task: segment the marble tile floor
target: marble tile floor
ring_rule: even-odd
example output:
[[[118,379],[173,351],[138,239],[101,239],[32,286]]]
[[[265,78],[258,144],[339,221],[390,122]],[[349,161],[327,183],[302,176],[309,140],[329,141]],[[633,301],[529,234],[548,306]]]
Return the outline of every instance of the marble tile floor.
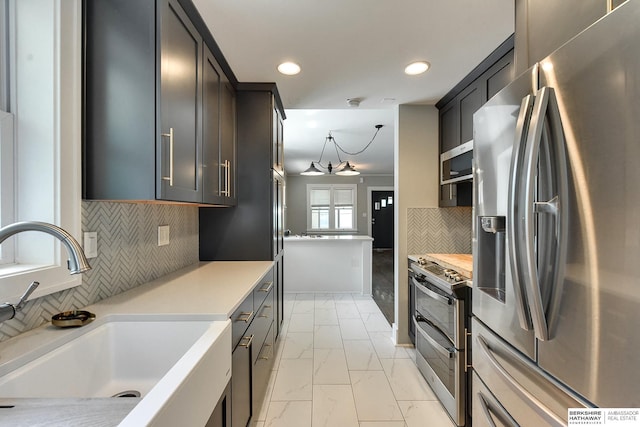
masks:
[[[356,294],[301,294],[285,294],[284,326],[275,354],[276,358],[264,401],[251,422],[251,427],[453,427],[452,422],[415,366],[415,349],[406,347],[396,347],[391,340],[391,328],[373,299]]]

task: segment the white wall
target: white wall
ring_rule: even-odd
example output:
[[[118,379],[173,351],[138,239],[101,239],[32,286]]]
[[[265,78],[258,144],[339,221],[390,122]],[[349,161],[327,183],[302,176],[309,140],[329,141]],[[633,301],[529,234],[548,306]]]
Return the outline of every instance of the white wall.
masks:
[[[396,193],[395,215],[396,219],[395,240],[395,321],[396,343],[410,343],[408,336],[408,322],[407,255],[407,214],[409,208],[422,207],[438,207],[439,194],[438,165],[439,152],[438,141],[438,111],[435,106],[419,105],[400,105],[397,110],[396,120],[395,153],[395,180],[394,185]]]

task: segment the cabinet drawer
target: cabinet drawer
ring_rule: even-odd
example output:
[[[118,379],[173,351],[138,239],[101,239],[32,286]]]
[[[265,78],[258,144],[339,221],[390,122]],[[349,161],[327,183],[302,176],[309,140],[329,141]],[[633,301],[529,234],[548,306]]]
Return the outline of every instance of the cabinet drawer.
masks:
[[[274,283],[273,276],[273,269],[271,269],[261,280],[260,282],[253,291],[254,311],[257,312],[264,301],[273,288]]]
[[[255,316],[254,307],[253,294],[249,294],[231,316],[232,328],[232,348],[235,348],[243,336],[243,335],[251,323]]]
[[[257,347],[261,346],[265,342],[269,329],[270,329],[274,319],[274,309],[275,307],[273,298],[274,294],[271,290],[261,306],[256,313],[253,321],[251,327]],[[258,356],[257,352],[253,354],[254,362]]]

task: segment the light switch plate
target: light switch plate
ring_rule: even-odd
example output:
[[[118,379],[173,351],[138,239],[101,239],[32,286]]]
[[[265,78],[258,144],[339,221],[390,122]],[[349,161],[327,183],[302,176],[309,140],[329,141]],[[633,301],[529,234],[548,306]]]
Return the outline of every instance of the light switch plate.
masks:
[[[96,258],[97,256],[97,232],[84,232],[83,239],[83,248],[87,259]]]
[[[162,246],[169,245],[170,241],[170,226],[168,225],[164,225],[162,226],[158,226],[158,246]]]

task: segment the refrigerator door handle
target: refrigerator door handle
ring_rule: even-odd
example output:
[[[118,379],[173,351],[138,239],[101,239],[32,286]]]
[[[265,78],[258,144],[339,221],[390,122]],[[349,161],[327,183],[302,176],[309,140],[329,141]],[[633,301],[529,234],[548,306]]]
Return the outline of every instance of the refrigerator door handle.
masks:
[[[520,384],[499,362],[492,353],[488,345],[482,336],[477,336],[478,347],[484,357],[490,364],[498,375],[505,381],[512,391],[537,412],[551,425],[556,426],[564,426],[565,422]]]
[[[523,280],[521,280],[522,272],[520,255],[523,251],[518,249],[523,239],[518,235],[518,230],[516,224],[520,208],[524,204],[516,198],[522,193],[519,189],[521,185],[520,181],[524,147],[527,128],[534,100],[533,95],[528,95],[522,99],[519,115],[516,124],[514,148],[514,152],[512,156],[509,187],[509,212],[507,224],[507,238],[511,271],[512,275],[515,304],[520,325],[523,330],[531,330],[531,324],[526,299],[526,293],[524,287]]]
[[[527,291],[529,307],[536,337],[543,342],[552,338],[551,330],[556,319],[562,290],[566,252],[566,212],[561,207],[563,201],[567,199],[567,168],[564,154],[565,144],[560,117],[553,88],[544,87],[538,91],[534,106],[524,154],[524,211],[517,226],[524,239],[524,281]],[[555,224],[556,247],[546,249],[551,250],[555,257],[552,261],[553,269],[550,281],[551,297],[547,311],[544,305],[537,263],[536,243],[538,240],[536,234],[536,215],[542,213],[551,214],[556,217]],[[536,202],[536,176],[545,122],[548,118],[551,131],[549,144],[553,145],[554,163],[552,169],[558,193],[551,200],[544,202]]]
[[[549,89],[545,87],[538,91],[534,105],[524,153],[524,184],[522,196],[523,202],[523,209],[522,216],[518,218],[517,228],[524,243],[524,273],[522,277],[527,290],[529,307],[536,337],[543,341],[549,340],[548,328],[543,305],[539,282],[539,276],[537,268],[535,244],[535,206],[536,174],[542,136],[549,97]]]
[[[489,425],[491,427],[496,427],[496,425],[490,413],[490,410],[486,401],[482,393],[478,393],[478,401],[480,402],[480,406],[482,414],[483,414],[486,421]]]

